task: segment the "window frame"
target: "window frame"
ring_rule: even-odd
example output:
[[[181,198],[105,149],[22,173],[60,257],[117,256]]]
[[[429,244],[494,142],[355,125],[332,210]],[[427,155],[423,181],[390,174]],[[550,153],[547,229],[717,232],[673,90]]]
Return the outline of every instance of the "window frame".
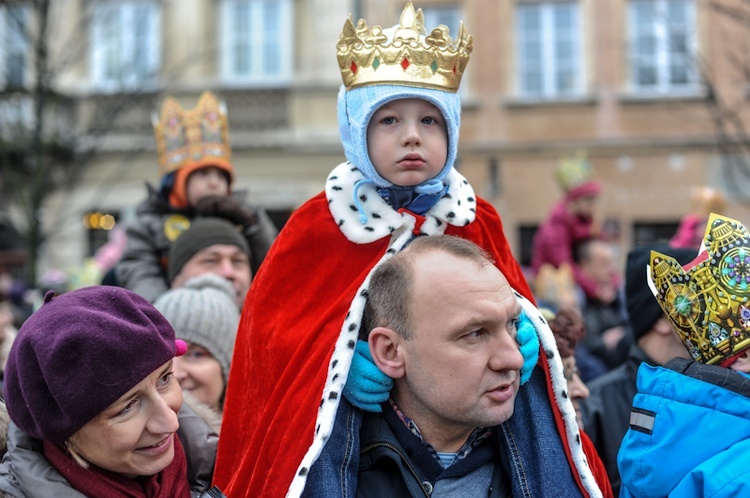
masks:
[[[129,0],[117,2],[99,2],[93,6],[91,25],[91,79],[93,87],[106,93],[137,90],[150,91],[157,87],[161,66],[161,9],[158,2],[151,0]],[[117,52],[119,77],[114,77],[107,74],[109,62],[107,56],[113,48]],[[107,28],[105,17],[110,13],[115,13],[118,17],[117,23],[121,31],[113,35],[105,32]],[[139,38],[135,32],[143,26],[137,17],[139,9],[146,8],[145,17],[149,22],[146,33]],[[147,61],[143,65],[132,63],[140,46]],[[146,75],[140,75],[133,71],[127,71],[128,68],[139,68],[145,65]],[[114,39],[110,44],[105,40],[110,37]]]
[[[545,1],[547,2],[523,3],[517,4],[515,14],[515,85],[517,98],[526,101],[568,101],[581,99],[585,93],[586,70],[584,48],[585,38],[581,6],[578,1]],[[538,61],[541,84],[540,92],[531,90],[524,80],[525,75],[529,73],[532,60],[525,52],[528,43],[536,42],[540,48],[540,57]],[[569,73],[574,80],[569,90],[560,90],[560,62],[565,60],[555,52],[559,50],[556,42],[561,39],[564,34],[572,46],[568,57]],[[524,29],[523,18],[531,9],[537,10],[541,21],[538,31],[539,39],[532,40]],[[564,7],[572,9],[572,24],[562,34],[554,25],[556,10]]]
[[[697,64],[698,45],[696,9],[695,0],[629,0],[627,14],[627,34],[628,38],[627,53],[627,86],[630,94],[637,96],[688,96],[697,94],[701,88],[701,80]],[[669,1],[681,1],[685,7],[685,24],[680,31],[686,38],[687,56],[692,59],[692,65],[689,61],[681,66],[687,75],[685,83],[670,83],[670,69],[673,65],[673,56],[669,46],[669,39],[671,31],[667,26],[671,21],[670,16],[664,12]],[[636,10],[640,4],[651,5],[662,13],[652,16],[651,34],[654,40],[655,57],[651,54],[642,55],[637,53],[638,39],[642,26],[636,22]],[[654,61],[655,85],[646,85],[638,82],[638,73],[642,66],[639,62],[644,59]]]
[[[220,76],[223,83],[232,86],[251,86],[276,87],[289,85],[293,78],[292,70],[294,38],[294,20],[291,0],[222,0],[220,16]],[[237,43],[237,33],[232,27],[232,23],[238,21],[233,10],[241,6],[247,6],[249,19],[248,30],[250,38],[247,42],[249,68],[247,72],[239,72],[234,69],[235,52],[233,48]],[[269,73],[263,70],[268,61],[268,54],[264,52],[264,46],[269,43],[262,26],[263,6],[278,6],[277,14],[279,21],[278,38],[273,41],[279,53],[277,72]]]
[[[5,89],[11,90],[27,88],[30,82],[30,41],[28,37],[28,33],[30,18],[30,9],[28,4],[20,4],[0,5],[0,55],[0,86]],[[20,81],[15,81],[9,77],[10,58],[16,55],[21,55],[21,70]],[[22,33],[14,32],[10,22],[15,22],[11,17],[11,10],[19,12],[21,19],[21,25]],[[12,38],[15,33],[18,38]]]

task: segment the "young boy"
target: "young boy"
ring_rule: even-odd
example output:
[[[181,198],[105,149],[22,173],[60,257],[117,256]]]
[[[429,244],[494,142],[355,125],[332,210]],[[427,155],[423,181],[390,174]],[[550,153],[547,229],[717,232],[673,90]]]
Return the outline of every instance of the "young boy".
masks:
[[[190,220],[199,215],[223,217],[240,227],[250,246],[253,271],[257,271],[278,232],[262,207],[245,203],[243,193],[232,193],[231,188],[234,177],[226,114],[217,98],[207,90],[201,96],[195,109],[184,110],[174,98],[167,98],[163,104],[160,118],[154,121],[154,129],[159,157],[159,167],[162,174],[158,192],[148,184],[148,197],[137,207],[137,217],[127,228],[127,246],[116,269],[117,284],[130,289],[152,302],[169,288],[166,277],[167,255],[172,242],[190,226]]]
[[[460,120],[460,100],[456,93],[472,48],[472,39],[462,27],[455,42],[442,25],[425,37],[422,12],[407,2],[398,25],[389,30],[347,20],[336,49],[344,84],[338,95],[339,128],[347,161],[336,167],[328,177],[324,191],[299,208],[285,226],[251,287],[241,318],[226,399],[223,432],[232,436],[221,440],[214,479],[229,497],[328,496],[349,495],[357,490],[348,480],[356,477],[360,417],[342,397],[351,366],[369,354],[357,341],[371,272],[416,237],[449,234],[472,240],[493,256],[495,262],[513,288],[529,299],[533,298],[504,236],[501,221],[493,206],[477,197],[466,179],[455,170]],[[522,376],[530,377],[551,401],[543,375],[530,375],[538,356],[545,376],[548,372],[547,357],[538,354],[539,344],[532,326],[528,334],[517,334],[525,361]],[[564,461],[563,445],[573,450],[572,473],[594,485],[580,446],[561,433],[558,450]],[[376,392],[370,405],[363,408],[380,409]],[[386,396],[390,386],[387,379],[382,381]]]
[[[660,367],[643,364],[638,369],[638,394],[634,397],[629,429],[622,442],[618,455],[618,467],[622,478],[621,497],[680,496],[746,496],[750,490],[750,474],[746,463],[750,448],[750,375],[741,371],[743,359],[750,350],[749,266],[750,234],[737,220],[711,214],[704,238],[705,251],[683,268],[674,258],[652,251],[649,274],[652,291],[693,359],[675,358]]]

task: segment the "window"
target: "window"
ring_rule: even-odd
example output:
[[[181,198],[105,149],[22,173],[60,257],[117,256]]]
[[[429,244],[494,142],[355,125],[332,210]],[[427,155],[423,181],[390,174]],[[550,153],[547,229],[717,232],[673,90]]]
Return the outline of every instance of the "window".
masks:
[[[579,6],[572,2],[520,4],[517,11],[517,85],[519,96],[525,99],[561,99],[579,96],[583,91],[583,78],[581,28]]]
[[[222,27],[221,31],[222,61],[222,78],[228,83],[249,84],[284,84],[291,80],[292,48],[292,13],[290,0],[224,0],[222,4]]]
[[[693,0],[631,0],[629,25],[630,85],[633,92],[663,94],[683,91],[688,93],[696,91],[698,80],[695,40],[695,8]]]
[[[27,81],[27,74],[29,43],[27,32],[28,24],[28,8],[21,5],[0,6],[0,84],[8,89],[21,89]]]
[[[460,21],[461,21],[460,12],[457,6],[428,6],[422,7],[426,29],[428,33],[437,26],[442,24],[448,26],[451,37],[455,40],[458,37]]]
[[[92,69],[94,85],[101,89],[109,91],[146,89],[151,88],[156,84],[160,61],[160,12],[157,4],[149,1],[132,1],[130,2],[100,2],[93,7],[92,26]]]

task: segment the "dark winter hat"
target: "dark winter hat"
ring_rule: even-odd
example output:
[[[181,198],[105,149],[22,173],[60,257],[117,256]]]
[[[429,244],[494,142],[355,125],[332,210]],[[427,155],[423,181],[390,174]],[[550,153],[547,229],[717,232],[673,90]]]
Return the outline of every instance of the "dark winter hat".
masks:
[[[681,265],[685,265],[694,259],[697,251],[693,249],[675,248],[664,243],[656,243],[635,248],[628,255],[626,267],[626,280],[625,284],[626,304],[630,323],[634,337],[636,341],[652,328],[656,322],[664,313],[649,287],[647,280],[647,266],[649,265],[651,252],[653,250],[675,258]]]
[[[203,249],[216,244],[234,245],[239,247],[250,256],[250,251],[247,241],[230,222],[220,218],[206,217],[193,220],[189,228],[182,233],[172,244],[169,254],[168,273],[168,280],[170,284],[190,258]]]
[[[230,282],[221,276],[210,274],[190,278],[183,287],[170,290],[163,294],[155,301],[154,305],[174,327],[176,335],[186,341],[203,347],[220,363],[224,380],[228,378],[229,369],[240,317],[239,309],[235,301],[235,291]]]
[[[5,371],[4,394],[10,418],[22,431],[37,439],[62,443],[154,371],[175,356],[183,354],[186,348],[184,341],[175,341],[175,334],[170,324],[147,300],[126,289],[109,286],[91,286],[54,297],[54,292],[48,292],[40,309],[30,316],[21,327],[10,351]]]

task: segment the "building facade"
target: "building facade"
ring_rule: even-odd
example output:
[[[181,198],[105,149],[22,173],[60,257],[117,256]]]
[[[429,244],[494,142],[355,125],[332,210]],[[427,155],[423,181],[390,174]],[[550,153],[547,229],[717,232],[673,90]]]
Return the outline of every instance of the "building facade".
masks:
[[[709,103],[719,96],[726,102],[744,103],[748,80],[742,71],[750,30],[702,0],[417,0],[414,7],[423,8],[427,29],[443,22],[455,35],[460,19],[474,39],[474,49],[461,90],[463,109],[458,166],[479,193],[497,207],[517,257],[526,262],[532,233],[561,194],[552,174],[561,158],[585,149],[604,187],[600,209],[605,228],[625,253],[633,245],[671,234],[681,216],[690,211],[690,188],[699,185],[716,186],[731,200],[726,214],[749,223],[750,215],[742,194],[748,181],[743,161],[732,161],[718,129],[720,119]],[[134,208],[145,195],[145,184],[158,182],[151,118],[167,95],[175,96],[185,107],[192,107],[203,90],[211,89],[227,103],[237,189],[248,189],[252,199],[266,206],[281,226],[290,212],[322,189],[327,173],[344,158],[338,135],[335,98],[341,81],[335,55],[335,45],[347,14],[387,27],[395,23],[405,2],[400,0],[50,0],[46,29],[34,8],[21,1],[0,6],[0,86],[9,90],[3,94],[6,128],[33,121],[34,49],[19,33],[45,33],[56,70],[50,84],[58,97],[45,131],[71,143],[82,166],[75,182],[49,193],[41,215],[46,237],[39,268],[74,268],[106,239],[106,230],[86,222],[92,213],[111,214],[121,226],[135,215]],[[725,0],[723,4],[742,5],[744,0]]]

